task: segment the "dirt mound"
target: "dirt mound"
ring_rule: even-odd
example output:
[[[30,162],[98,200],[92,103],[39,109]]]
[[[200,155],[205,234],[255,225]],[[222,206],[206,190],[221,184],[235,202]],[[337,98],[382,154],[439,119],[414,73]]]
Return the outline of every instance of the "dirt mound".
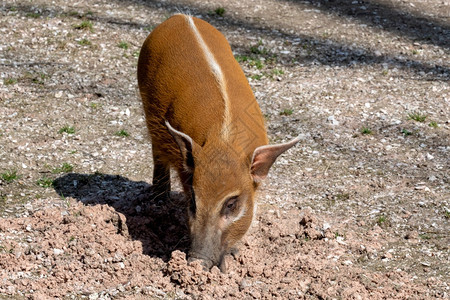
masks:
[[[409,297],[422,298],[429,290],[427,286],[415,284],[410,276],[401,271],[384,274],[364,271],[355,265],[354,257],[370,255],[380,250],[379,240],[384,238],[382,229],[377,227],[369,234],[372,240],[346,239],[335,233],[338,229],[307,210],[292,209],[283,213],[267,210],[258,217],[253,227],[236,251],[226,257],[227,273],[221,273],[216,266],[206,272],[198,261],[187,263],[185,253],[178,250],[173,251],[167,263],[160,257],[143,254],[143,243],[159,245],[158,240],[134,240],[130,237],[125,216],[107,205],[87,206],[72,199],[66,199],[67,207],[36,211],[30,218],[0,219],[0,241],[3,248],[0,254],[0,292],[9,295],[20,294],[32,298],[53,297],[60,298],[74,295],[105,299],[135,295],[161,297],[195,298],[208,299],[244,297],[263,298],[280,297],[293,299],[312,296],[320,298],[333,297],[343,297],[347,299],[403,299]],[[183,224],[175,229],[182,230]]]
[[[30,218],[7,220],[0,220],[1,241],[4,248],[0,255],[0,263],[2,283],[0,288],[1,292],[13,294],[19,292],[27,296],[33,296],[38,300],[42,294],[48,297],[61,297],[72,293],[84,295],[102,291],[112,296],[127,291],[137,286],[143,287],[152,285],[154,281],[160,281],[159,286],[163,286],[164,278],[154,270],[161,270],[164,266],[161,260],[154,260],[143,254],[142,242],[130,240],[123,215],[117,213],[108,205],[86,206],[80,203],[72,203],[70,208],[62,210],[56,208],[37,212]],[[13,239],[9,239],[12,233],[16,235]]]

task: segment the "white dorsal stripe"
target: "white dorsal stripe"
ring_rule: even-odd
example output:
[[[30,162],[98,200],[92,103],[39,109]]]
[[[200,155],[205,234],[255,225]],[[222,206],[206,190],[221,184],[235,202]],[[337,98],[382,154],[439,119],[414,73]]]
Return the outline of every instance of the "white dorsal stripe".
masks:
[[[193,20],[191,16],[186,16],[189,25],[195,36],[197,41],[201,48],[204,54],[210,68],[219,86],[219,89],[224,102],[224,122],[222,126],[222,135],[225,140],[227,140],[229,136],[230,125],[231,121],[229,102],[226,86],[225,78],[221,69],[214,56],[204,41],[200,33],[195,25]]]

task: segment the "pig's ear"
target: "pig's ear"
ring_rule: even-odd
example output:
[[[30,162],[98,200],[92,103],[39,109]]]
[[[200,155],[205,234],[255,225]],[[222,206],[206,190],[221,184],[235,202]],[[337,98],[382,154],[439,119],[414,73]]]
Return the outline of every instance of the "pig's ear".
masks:
[[[298,137],[288,142],[281,144],[261,146],[255,149],[252,160],[251,169],[251,174],[255,182],[259,182],[264,179],[267,175],[270,168],[280,154],[281,154],[296,144],[301,138]]]
[[[192,139],[190,136],[173,128],[168,121],[165,121],[166,126],[170,134],[171,134],[178,145],[183,158],[185,171],[190,172],[188,173],[193,173],[195,165],[194,164],[193,151],[194,147],[199,147]]]

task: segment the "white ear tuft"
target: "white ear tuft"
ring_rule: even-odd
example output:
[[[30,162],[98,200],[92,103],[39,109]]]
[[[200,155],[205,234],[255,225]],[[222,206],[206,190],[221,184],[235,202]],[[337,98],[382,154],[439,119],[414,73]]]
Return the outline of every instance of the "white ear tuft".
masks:
[[[169,122],[165,120],[165,124],[169,132],[173,137],[178,145],[181,153],[183,157],[184,164],[186,171],[193,172],[194,166],[193,152],[193,147],[195,147],[195,143],[190,136],[184,133],[173,128]]]

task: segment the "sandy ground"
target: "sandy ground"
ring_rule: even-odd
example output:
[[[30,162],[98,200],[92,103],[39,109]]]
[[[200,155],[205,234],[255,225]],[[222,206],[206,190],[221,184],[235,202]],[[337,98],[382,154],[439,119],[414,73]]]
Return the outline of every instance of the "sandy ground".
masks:
[[[449,297],[450,138],[450,3],[436,0],[300,1],[94,1],[36,1],[0,1],[0,299],[214,299],[221,298],[268,299],[432,299]],[[185,257],[189,246],[183,197],[177,184],[167,204],[149,201],[152,161],[141,104],[137,92],[136,67],[140,44],[155,26],[179,11],[205,19],[225,34],[250,83],[265,117],[271,143],[282,142],[300,134],[301,142],[278,160],[258,194],[258,213],[247,235],[226,258],[228,272],[204,271],[197,262],[188,264]],[[218,7],[226,9],[221,16]]]

